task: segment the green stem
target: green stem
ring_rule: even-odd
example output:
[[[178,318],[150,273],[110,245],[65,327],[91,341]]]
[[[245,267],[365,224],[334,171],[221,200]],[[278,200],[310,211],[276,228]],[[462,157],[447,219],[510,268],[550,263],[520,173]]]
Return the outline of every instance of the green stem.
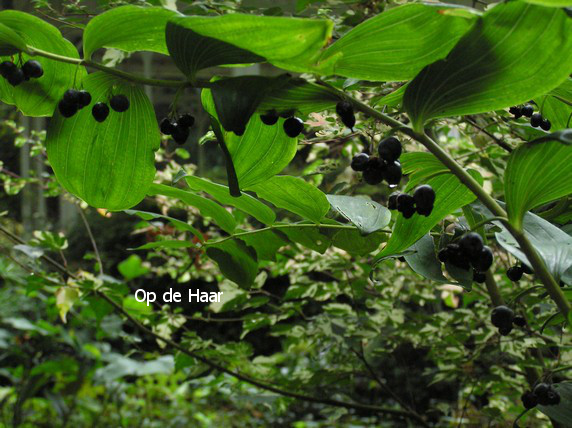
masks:
[[[402,123],[382,113],[355,99],[350,99],[356,109],[371,117],[372,117],[393,128],[399,127],[400,131],[421,143],[435,156],[467,187],[474,193],[477,197],[491,212],[494,216],[506,218],[508,213],[494,200],[474,178],[428,135],[424,133],[418,133],[409,127],[405,127]],[[543,284],[550,296],[568,321],[568,314],[572,308],[569,302],[549,271],[544,261],[524,233],[508,222],[504,224],[507,229],[516,240],[529,261],[537,276]]]
[[[61,62],[83,66],[99,70],[116,76],[129,81],[140,84],[149,86],[166,87],[172,87],[176,88],[188,86],[188,87],[192,86],[190,82],[179,80],[170,80],[146,78],[144,77],[122,71],[115,68],[109,67],[94,61],[64,56],[56,54],[33,47],[28,47],[27,53],[32,56],[39,56]],[[194,86],[199,87],[208,87],[208,82],[204,81],[198,81]]]
[[[471,226],[471,230],[473,231],[477,230],[486,224],[489,223],[496,221],[501,221],[502,223],[506,225],[508,223],[508,219],[505,217],[496,216],[494,217],[488,218],[476,223],[475,225]]]

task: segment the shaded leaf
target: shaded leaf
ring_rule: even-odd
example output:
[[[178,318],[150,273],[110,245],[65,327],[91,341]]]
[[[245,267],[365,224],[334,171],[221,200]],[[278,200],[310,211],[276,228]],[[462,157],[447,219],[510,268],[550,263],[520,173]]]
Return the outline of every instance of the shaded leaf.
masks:
[[[195,228],[189,224],[183,221],[167,216],[155,213],[148,212],[136,210],[125,210],[125,213],[131,215],[136,215],[142,219],[147,221],[152,220],[159,219],[163,219],[167,221],[173,225],[177,229],[181,231],[186,231],[190,232],[195,236],[201,241],[204,241],[203,235]]]
[[[407,254],[404,257],[412,270],[426,278],[438,282],[448,282],[442,272],[442,268],[441,263],[437,260],[433,238],[430,234],[426,234],[407,250],[412,252]]]
[[[548,406],[538,405],[538,409],[543,413],[555,421],[568,426],[572,420],[572,382],[562,382],[551,385],[557,391],[560,396],[560,403],[557,405],[552,405]]]
[[[486,12],[457,44],[447,57],[428,66],[409,83],[404,98],[404,106],[410,117],[415,129],[420,130],[426,121],[437,118],[485,112],[523,103],[554,88],[567,78],[572,68],[572,44],[572,22],[561,9],[541,7],[517,1],[499,4]]]
[[[305,222],[290,224],[288,228],[280,229],[290,240],[303,246],[318,252],[323,255],[331,244],[331,239],[323,233],[326,229],[321,229],[316,225]]]
[[[240,236],[239,239],[246,243],[249,246],[255,249],[258,260],[265,260],[276,261],[276,255],[278,250],[282,247],[288,244],[288,240],[284,235],[273,230],[265,230],[255,233]]]
[[[258,267],[256,259],[256,251],[239,240],[230,239],[219,243],[213,244],[205,243],[206,252],[207,256],[216,262],[223,275],[243,288],[249,288],[253,283],[258,271]]]

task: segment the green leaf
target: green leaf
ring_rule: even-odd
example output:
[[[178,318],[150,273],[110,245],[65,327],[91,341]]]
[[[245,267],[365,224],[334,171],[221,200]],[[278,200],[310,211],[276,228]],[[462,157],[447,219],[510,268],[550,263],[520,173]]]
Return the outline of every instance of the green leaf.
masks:
[[[273,89],[267,94],[258,107],[258,112],[263,113],[269,110],[274,109],[279,112],[294,110],[300,114],[304,115],[334,108],[340,100],[339,96],[332,90],[328,87],[308,82],[300,78],[293,78],[285,85]]]
[[[276,261],[276,256],[278,249],[288,244],[288,240],[282,234],[272,230],[264,230],[259,232],[248,234],[244,234],[238,238],[243,241],[247,245],[255,249],[258,260],[265,260]]]
[[[216,262],[223,275],[243,288],[247,289],[252,285],[257,274],[258,268],[255,250],[239,240],[230,239],[216,244],[205,244],[207,256]]]
[[[572,193],[572,146],[562,144],[555,141],[538,144],[524,144],[512,152],[509,158],[504,178],[505,197],[509,219],[515,227],[520,228],[522,223],[522,219],[525,212],[541,205]]]
[[[404,153],[400,158],[401,164],[402,162],[403,173],[408,175],[409,179],[405,191],[408,191],[416,186],[416,185],[429,178],[444,173],[450,173],[446,166],[433,155],[431,153],[423,152],[410,152],[408,153]]]
[[[13,88],[5,79],[0,78],[0,100],[6,104],[15,105],[24,115],[38,117],[52,115],[59,101],[66,90],[74,86],[74,82],[81,83],[86,73],[84,67],[60,62],[45,58],[33,58],[40,62],[44,71],[44,75],[37,79],[32,79]],[[47,51],[56,54],[79,59],[77,50],[72,43],[63,38],[59,30],[41,19],[27,13],[11,10],[0,11],[0,23],[13,31],[1,31],[0,36],[9,37],[13,32],[17,34],[13,40],[18,47],[22,48],[22,41],[29,46]],[[32,57],[25,53],[22,53],[22,64]],[[8,57],[2,57],[0,62],[11,59]]]
[[[528,3],[535,4],[548,7],[567,7],[572,6],[572,0],[522,0]]]
[[[90,59],[95,51],[101,48],[113,48],[128,52],[145,51],[151,51],[167,55],[168,51],[165,39],[165,29],[168,20],[178,15],[176,12],[160,7],[142,7],[127,5],[128,6],[115,7],[93,18],[87,25],[83,34],[83,46],[86,59]]]
[[[196,176],[187,176],[185,179],[190,188],[195,191],[202,191],[207,193],[222,204],[233,206],[249,214],[264,224],[270,225],[274,222],[276,217],[274,212],[269,207],[252,196],[244,193],[239,197],[231,197],[227,186],[221,185]]]
[[[16,32],[7,26],[0,22],[0,55],[13,55],[19,52],[24,52],[27,50],[27,46],[25,40]]]
[[[316,225],[305,222],[290,224],[288,228],[281,229],[282,232],[292,241],[322,254],[328,249],[331,243],[331,240],[329,236],[325,235],[326,229],[321,229]]]
[[[391,219],[391,214],[388,209],[374,201],[362,197],[358,197],[338,195],[326,195],[326,196],[332,207],[336,211],[360,229],[365,234],[371,233],[383,228],[388,225]]]
[[[181,240],[162,240],[150,242],[135,248],[130,249],[133,250],[145,250],[159,248],[167,248],[174,249],[183,248],[196,247],[197,245],[191,241]]]
[[[326,215],[329,210],[330,205],[324,193],[312,185],[300,178],[289,176],[275,176],[267,180],[254,186],[251,186],[249,190],[256,192],[259,197],[268,201],[277,207],[285,209],[302,217],[318,223]]]
[[[297,139],[288,137],[283,130],[284,119],[280,118],[275,126],[268,126],[262,123],[261,119],[256,115],[251,117],[243,136],[239,136],[229,132],[224,132],[224,138],[231,157],[240,186],[244,189],[265,181],[279,173],[287,166],[296,154],[297,146]],[[212,99],[208,90],[202,90],[202,104],[210,115],[216,116]]]
[[[475,198],[474,194],[457,179],[454,175],[448,173],[438,175],[426,181],[435,191],[436,197],[433,210],[430,216],[427,217],[416,214],[410,219],[406,219],[399,213],[390,239],[387,245],[375,258],[378,259],[398,253],[410,247],[427,233],[445,217],[451,213],[472,202]],[[474,171],[470,171],[471,175],[478,178],[478,174]]]
[[[119,271],[123,276],[126,280],[130,280],[146,274],[150,271],[147,267],[143,266],[141,258],[134,254],[118,264],[117,267]]]
[[[537,105],[541,106],[540,112],[544,118],[548,118],[552,124],[551,129],[553,133],[556,131],[563,130],[572,126],[572,104],[568,104],[560,98],[550,95],[546,95],[535,100]]]
[[[203,235],[195,228],[189,224],[180,220],[167,216],[162,215],[155,213],[143,211],[135,210],[125,210],[124,213],[131,215],[136,215],[142,219],[148,221],[158,219],[163,219],[167,221],[173,225],[177,230],[183,231],[187,231],[191,233],[195,236],[202,242],[204,239]]]
[[[428,66],[408,85],[404,98],[404,106],[410,117],[415,129],[420,130],[426,121],[437,118],[479,113],[495,110],[526,102],[535,97],[547,93],[565,80],[572,69],[572,36],[572,21],[563,10],[532,5],[523,2],[515,1],[499,4],[489,10],[457,44],[447,57]]]
[[[388,239],[386,233],[380,232],[374,232],[364,236],[357,230],[348,230],[323,229],[322,233],[331,236],[331,242],[333,246],[340,248],[351,254],[362,256],[364,256],[379,249],[380,245]]]
[[[160,136],[154,110],[149,100],[141,88],[104,73],[99,72],[89,75],[84,81],[84,88],[92,94],[92,104],[84,108],[70,118],[63,118],[57,110],[50,123],[47,132],[46,145],[48,158],[58,180],[63,187],[92,206],[117,211],[129,208],[140,202],[145,196],[155,174],[154,151],[158,149],[160,142]],[[108,118],[102,123],[96,122],[91,113],[92,105],[98,102],[105,102],[109,99],[110,93],[125,94],[130,101],[130,108],[121,114],[111,110]]]
[[[305,72],[312,69],[322,49],[330,39],[333,23],[328,20],[306,19],[287,17],[273,17],[238,14],[228,14],[215,17],[204,17],[194,16],[175,18],[168,23],[166,29],[166,38],[169,51],[176,65],[190,78],[194,78],[197,71],[206,68],[226,64],[246,64],[266,61],[278,67],[294,71]]]
[[[406,254],[404,257],[412,270],[428,279],[439,282],[449,282],[442,273],[442,268],[441,263],[437,260],[433,238],[430,234],[426,234],[408,249],[411,253]]]
[[[473,21],[465,18],[445,15],[440,12],[450,6],[443,5],[408,4],[384,12],[358,25],[342,37],[326,50],[322,56],[321,61],[339,57],[333,66],[333,74],[362,79],[377,81],[399,81],[412,79],[426,65],[445,57],[459,39],[470,27]]]
[[[232,215],[222,206],[211,200],[190,192],[180,189],[160,184],[151,184],[149,191],[149,196],[160,195],[178,199],[183,202],[196,208],[200,211],[203,216],[212,218],[224,231],[230,233],[236,228],[236,221]]]
[[[569,426],[572,419],[572,382],[562,382],[553,384],[553,388],[557,391],[560,396],[560,403],[557,405],[551,405],[547,406],[541,405],[537,406],[539,410],[553,420],[562,424],[565,426]]]
[[[78,289],[73,287],[68,286],[64,286],[59,288],[56,292],[56,304],[61,319],[63,323],[67,322],[66,318],[67,314],[74,304],[80,297],[80,293]]]
[[[530,142],[530,145],[541,143],[549,141],[557,141],[563,144],[568,145],[572,145],[572,129],[563,129],[546,135],[541,137],[537,138]]]

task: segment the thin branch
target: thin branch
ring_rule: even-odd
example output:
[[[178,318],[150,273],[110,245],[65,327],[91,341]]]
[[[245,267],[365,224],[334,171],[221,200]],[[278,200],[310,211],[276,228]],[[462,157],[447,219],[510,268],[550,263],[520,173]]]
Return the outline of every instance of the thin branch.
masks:
[[[505,142],[497,137],[495,136],[484,128],[481,127],[477,125],[477,123],[470,118],[469,117],[465,117],[466,121],[479,131],[490,137],[496,144],[508,152],[512,152],[513,148]]]
[[[95,256],[99,266],[100,275],[104,275],[102,260],[94,237],[90,226],[84,213],[80,206],[76,204],[76,206],[82,219],[95,254]]]

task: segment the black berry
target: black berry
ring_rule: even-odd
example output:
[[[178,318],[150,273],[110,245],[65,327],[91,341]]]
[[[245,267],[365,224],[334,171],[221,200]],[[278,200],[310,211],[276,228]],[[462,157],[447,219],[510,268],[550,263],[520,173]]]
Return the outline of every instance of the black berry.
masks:
[[[428,216],[431,214],[434,204],[436,196],[433,188],[429,185],[422,185],[417,187],[413,195],[415,201],[417,213],[421,215]]]
[[[279,116],[286,119],[294,116],[296,112],[296,110],[294,109],[288,109],[290,110],[286,110],[279,112]]]
[[[278,121],[279,117],[279,115],[276,110],[272,109],[259,116],[264,124],[269,126],[273,125]]]
[[[25,76],[22,70],[18,68],[6,77],[7,80],[9,84],[13,86],[17,86],[25,81]]]
[[[525,327],[526,325],[526,321],[524,317],[520,315],[516,315],[513,319],[513,324],[516,326],[521,327]]]
[[[554,389],[551,387],[547,393],[546,397],[547,405],[558,405],[560,402],[560,396],[558,392]]]
[[[69,89],[64,93],[63,98],[62,100],[68,104],[73,104],[77,105],[79,104],[80,94],[79,96],[79,91],[74,89]]]
[[[485,272],[492,266],[493,260],[493,254],[491,249],[487,246],[483,246],[481,251],[476,258],[471,261],[472,265],[476,270],[481,272]]]
[[[448,247],[445,247],[438,252],[438,260],[442,263],[446,263],[449,259],[450,255],[450,251]]]
[[[173,125],[169,119],[164,117],[160,123],[160,132],[165,135],[171,135],[173,131]]]
[[[109,103],[112,109],[116,111],[117,112],[124,112],[129,109],[130,104],[129,100],[125,95],[119,94],[120,95],[115,95],[111,98]]]
[[[530,124],[534,127],[539,127],[541,124],[543,119],[540,113],[535,113],[531,116]]]
[[[284,121],[283,128],[286,134],[291,138],[295,138],[302,133],[303,129],[304,129],[304,125],[303,121],[299,118],[295,117],[290,117]]]
[[[510,113],[513,114],[514,118],[517,119],[521,117],[522,115],[522,111],[520,107],[516,106],[512,107],[510,107],[509,110]]]
[[[42,77],[44,73],[43,69],[41,65],[38,61],[32,60],[28,60],[27,62],[23,64],[22,69],[23,72],[26,78],[38,78]]]
[[[389,163],[393,162],[398,160],[402,153],[402,146],[400,142],[397,138],[393,137],[387,137],[380,142],[378,146],[378,151],[380,158],[384,160]]]
[[[549,131],[551,128],[551,122],[547,119],[542,119],[541,123],[540,124],[541,129],[542,129],[545,131]]]
[[[73,103],[69,103],[64,100],[61,100],[58,104],[58,109],[61,115],[66,118],[72,117],[78,110],[77,104]]]
[[[92,97],[90,93],[84,90],[80,90],[78,94],[78,106],[80,109],[85,107],[89,105],[92,101]]]
[[[533,391],[533,395],[536,397],[538,404],[544,405],[548,405],[550,401],[548,395],[548,394],[551,389],[550,385],[546,383],[539,383],[534,387]]]
[[[522,115],[526,116],[527,117],[531,117],[534,111],[534,109],[532,105],[526,105],[522,107],[521,110]]]
[[[13,63],[9,61],[5,61],[1,63],[0,64],[0,75],[5,78],[7,78],[18,70],[18,67]]]
[[[470,232],[463,236],[459,241],[459,245],[462,251],[467,254],[468,257],[472,258],[478,258],[483,248],[484,244],[482,237],[478,233]]]
[[[413,197],[409,195],[405,194],[401,194],[397,196],[397,210],[402,213],[403,217],[407,219],[412,217],[415,212],[415,201]]]
[[[387,208],[391,210],[396,210],[397,208],[397,199],[400,194],[400,192],[394,192],[389,196],[388,201]]]
[[[470,259],[466,255],[460,248],[459,244],[448,244],[448,262],[457,267],[466,270],[470,270]]]
[[[522,278],[523,274],[522,266],[516,265],[508,269],[506,273],[508,278],[512,281],[514,282],[518,281]]]
[[[401,164],[397,161],[388,164],[385,169],[385,179],[390,186],[396,186],[400,183],[402,176],[402,171]]]
[[[92,110],[92,114],[96,121],[101,122],[105,121],[108,116],[110,111],[108,105],[102,102],[98,102],[93,106]]]
[[[526,392],[522,394],[521,398],[523,405],[526,409],[530,409],[535,407],[538,403],[538,401],[536,397],[532,391],[526,391]]]
[[[368,154],[364,153],[358,153],[352,158],[351,165],[352,170],[357,171],[364,171],[367,167],[369,160],[370,159]]]
[[[381,183],[385,177],[384,172],[383,166],[377,165],[380,163],[378,158],[371,157],[366,168],[363,172],[363,178],[366,183],[372,185],[376,185]]]
[[[508,325],[510,326],[504,326],[499,328],[498,331],[500,335],[504,336],[508,336],[512,330],[512,326]]]
[[[473,281],[477,282],[478,283],[484,283],[486,280],[486,274],[482,272],[474,271],[473,272]]]
[[[351,129],[355,126],[356,120],[352,105],[346,101],[340,101],[336,106],[336,111],[342,121],[344,125]]]
[[[504,305],[496,306],[491,313],[491,323],[496,327],[500,329],[501,328],[511,327],[514,316],[514,313],[512,309]]]
[[[176,143],[181,145],[185,143],[190,135],[190,131],[188,127],[182,126],[178,123],[174,123],[173,125],[172,123],[172,132],[171,134],[173,139]]]
[[[177,121],[178,125],[181,126],[189,128],[193,126],[195,122],[195,118],[192,115],[188,114],[182,114]]]

